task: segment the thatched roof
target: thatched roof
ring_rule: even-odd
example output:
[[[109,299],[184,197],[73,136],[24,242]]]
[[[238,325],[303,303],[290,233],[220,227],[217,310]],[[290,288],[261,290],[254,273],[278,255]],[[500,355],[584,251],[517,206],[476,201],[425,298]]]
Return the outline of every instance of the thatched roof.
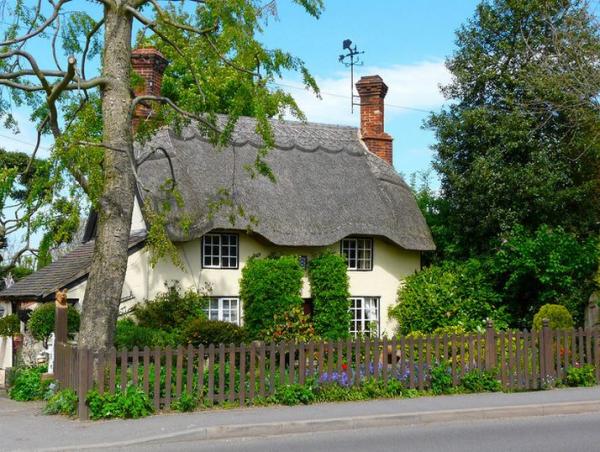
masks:
[[[431,250],[435,248],[430,232],[408,186],[392,167],[368,151],[360,139],[358,128],[286,121],[271,121],[276,147],[268,152],[266,159],[276,178],[275,184],[264,176],[251,177],[246,167],[254,162],[262,141],[254,131],[255,120],[242,117],[237,123],[230,145],[219,151],[193,127],[186,128],[179,134],[164,128],[138,154],[158,146],[163,147],[171,158],[178,190],[183,197],[183,208],[175,206],[169,215],[168,232],[173,241],[185,241],[197,238],[214,229],[251,229],[274,244],[292,246],[325,246],[352,234],[382,236],[409,250]],[[168,161],[160,152],[140,165],[141,197],[149,197],[157,207],[165,197],[160,188],[171,176]],[[247,218],[237,216],[234,226],[231,222],[231,207],[223,207],[210,218],[209,206],[219,199],[224,188],[230,194],[232,201],[243,208]],[[181,226],[184,219],[192,226],[186,232]],[[259,222],[253,225],[249,219],[252,215]]]

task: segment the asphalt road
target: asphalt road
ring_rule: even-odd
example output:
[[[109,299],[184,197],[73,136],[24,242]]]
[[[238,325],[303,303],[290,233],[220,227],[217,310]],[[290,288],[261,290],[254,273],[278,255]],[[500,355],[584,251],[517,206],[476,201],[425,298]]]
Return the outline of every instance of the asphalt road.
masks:
[[[246,438],[227,440],[187,442],[183,441],[148,444],[132,448],[120,449],[130,451],[194,451],[295,452],[316,451],[337,452],[360,451],[377,452],[381,451],[424,452],[428,451],[461,452],[474,451],[497,452],[525,451],[530,452],[556,452],[600,451],[600,413],[592,414],[534,417],[505,420],[485,420],[473,422],[455,422],[397,427],[391,427],[334,432],[325,432],[256,438]]]

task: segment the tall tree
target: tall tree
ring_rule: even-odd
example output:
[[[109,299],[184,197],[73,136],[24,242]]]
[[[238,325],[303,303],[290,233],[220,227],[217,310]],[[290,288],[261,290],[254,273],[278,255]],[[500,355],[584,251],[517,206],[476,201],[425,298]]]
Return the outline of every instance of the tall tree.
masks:
[[[441,202],[438,207],[444,216],[440,235],[442,252],[458,257],[484,254],[497,247],[504,235],[518,225],[533,233],[541,225],[559,226],[582,237],[597,233],[600,221],[600,111],[598,104],[600,89],[600,31],[598,20],[585,0],[487,0],[478,5],[474,18],[457,31],[457,51],[446,63],[454,79],[442,89],[450,105],[429,118],[427,125],[436,135],[434,167],[441,176]]]
[[[300,114],[292,98],[271,92],[267,84],[283,70],[298,70],[303,74],[307,86],[317,89],[303,63],[282,51],[266,49],[257,38],[266,18],[276,12],[276,3],[253,0],[103,0],[86,2],[82,0],[24,0],[16,3],[3,2],[6,17],[15,18],[11,25],[5,26],[0,56],[0,84],[8,94],[0,99],[0,113],[7,124],[14,124],[10,103],[29,106],[40,133],[51,133],[55,140],[51,167],[56,175],[66,172],[99,212],[94,255],[84,299],[79,341],[81,345],[100,350],[112,344],[127,261],[128,242],[133,204],[137,162],[133,152],[132,119],[137,105],[144,103],[153,107],[158,114],[149,128],[143,123],[137,132],[140,138],[146,137],[159,121],[179,124],[183,121],[192,121],[204,132],[210,131],[214,142],[226,143],[236,119],[243,109],[233,107],[230,121],[220,129],[213,113],[225,111],[217,100],[205,101],[214,97],[215,78],[203,78],[200,63],[205,60],[218,80],[220,73],[234,79],[237,90],[253,97],[253,110],[258,120],[257,130],[265,140],[265,151],[271,141],[267,117],[288,108]],[[171,90],[174,100],[166,96],[135,96],[132,92],[131,53],[133,27],[140,27],[142,42],[153,41],[169,48],[177,56],[178,72],[188,80],[184,91]],[[293,0],[313,16],[318,17],[322,7],[322,0]],[[268,174],[268,169],[260,157],[256,163],[257,171]],[[99,69],[91,76],[90,60],[95,61]]]

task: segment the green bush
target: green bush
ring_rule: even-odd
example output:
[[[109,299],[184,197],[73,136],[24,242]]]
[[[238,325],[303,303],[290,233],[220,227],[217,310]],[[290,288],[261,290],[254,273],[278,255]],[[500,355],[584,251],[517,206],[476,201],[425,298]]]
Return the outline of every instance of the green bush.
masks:
[[[11,337],[15,335],[20,333],[20,320],[16,314],[11,314],[0,318],[0,337]]]
[[[55,327],[55,303],[51,302],[40,306],[33,311],[27,323],[27,327],[33,338],[39,341],[43,341],[44,345],[47,345],[47,342],[50,336],[54,331]],[[80,315],[78,311],[70,305],[67,310],[67,326],[69,334],[73,334],[79,331],[80,319]]]
[[[45,408],[44,409],[44,414],[53,415],[60,414],[72,417],[77,414],[78,401],[78,397],[74,390],[70,389],[65,389],[56,393],[49,399]]]
[[[9,397],[14,400],[23,401],[42,400],[44,397],[50,385],[51,381],[49,380],[42,380],[42,376],[47,370],[47,366],[37,366],[39,367],[21,368],[16,370],[13,377],[12,385],[9,392]]]
[[[126,348],[130,350],[136,346],[141,349],[147,346],[151,348],[156,347],[164,347],[168,346],[175,347],[183,342],[183,338],[179,330],[173,330],[169,331],[145,327],[138,325],[131,319],[120,319],[117,323],[114,346],[118,349]]]
[[[183,392],[178,400],[172,404],[172,408],[177,411],[184,412],[193,412],[197,408],[198,404],[198,400],[195,396],[187,394],[187,392]]]
[[[183,328],[191,319],[200,318],[206,318],[205,308],[207,307],[208,301],[207,296],[195,290],[191,289],[183,292],[178,282],[166,286],[166,291],[158,295],[152,300],[146,301],[135,306],[133,314],[139,326],[150,328],[157,330],[164,330],[169,331]]]
[[[443,361],[435,365],[430,370],[430,384],[431,390],[435,395],[448,394],[452,392],[453,386],[450,363],[446,361]]]
[[[182,336],[185,342],[197,346],[201,344],[207,346],[211,344],[231,344],[229,343],[239,344],[246,341],[246,332],[244,328],[229,322],[200,319],[192,319],[184,328]]]
[[[506,327],[509,319],[501,305],[501,297],[495,291],[489,278],[484,263],[473,258],[465,262],[449,262],[429,267],[407,278],[404,285],[398,290],[398,301],[389,311],[389,316],[398,322],[400,334],[404,335],[414,331],[430,333],[438,328],[454,326],[459,326],[468,331],[474,331],[482,328],[487,317],[493,319],[497,328],[502,329]]]
[[[303,385],[297,384],[293,384],[289,385],[283,385],[277,387],[273,396],[272,396],[275,403],[286,405],[308,404],[314,401],[315,397],[312,386],[307,384]]]
[[[564,381],[565,385],[572,387],[576,387],[580,386],[589,387],[596,385],[595,366],[588,364],[584,365],[579,367],[571,367],[566,370],[566,375],[563,381]]]
[[[501,384],[496,377],[495,373],[478,369],[472,369],[466,373],[461,379],[460,383],[463,389],[467,392],[479,393],[482,392],[497,392],[502,390]]]
[[[323,338],[334,340],[348,338],[351,318],[349,308],[349,284],[346,261],[342,256],[328,253],[313,259],[309,262],[308,274],[310,282],[313,301],[313,321],[316,334]]]
[[[309,316],[304,314],[303,308],[294,306],[291,310],[284,313],[276,314],[274,320],[274,324],[264,332],[264,339],[276,342],[309,342],[317,339],[314,328]]]
[[[113,394],[107,392],[101,395],[97,390],[93,390],[87,393],[86,402],[89,407],[90,416],[92,420],[115,418],[138,418],[147,416],[153,413],[154,409],[150,398],[139,388],[132,386],[128,386],[124,392],[118,391]]]
[[[586,303],[595,287],[594,278],[600,258],[600,249],[596,237],[585,241],[560,228],[553,229],[542,225],[535,233],[526,232],[523,228],[518,228],[508,235],[493,260],[494,270],[498,291],[503,294],[505,304],[515,321],[512,326],[518,328],[530,327],[535,313],[545,304],[553,303],[565,306],[571,314],[575,324],[581,324]]]
[[[282,256],[284,257],[263,259],[255,258],[250,259],[242,270],[242,278],[240,284],[240,295],[244,305],[244,321],[251,339],[262,339],[267,331],[273,328],[276,315],[285,313],[295,307],[302,307],[303,302],[301,297],[302,279],[304,272],[296,256]]]
[[[561,305],[553,304],[547,304],[542,306],[538,312],[534,315],[532,328],[537,331],[541,330],[543,326],[543,319],[549,319],[549,327],[553,329],[569,329],[574,326],[573,319],[567,308]]]

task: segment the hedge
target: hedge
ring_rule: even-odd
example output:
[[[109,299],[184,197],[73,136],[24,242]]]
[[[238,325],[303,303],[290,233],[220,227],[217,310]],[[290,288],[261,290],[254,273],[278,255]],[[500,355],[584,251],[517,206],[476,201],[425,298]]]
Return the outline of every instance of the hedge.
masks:
[[[328,253],[315,258],[309,262],[309,269],[308,273],[310,282],[313,301],[313,322],[316,334],[322,338],[334,340],[348,338],[350,322],[349,284],[346,261],[342,256]]]
[[[295,307],[301,307],[303,303],[301,296],[302,280],[304,273],[297,256],[283,256],[285,257],[260,259],[255,257],[250,259],[242,270],[242,278],[240,284],[240,294],[244,307],[244,323],[251,339],[264,339],[267,331],[273,329],[275,322],[275,316],[289,311]]]

